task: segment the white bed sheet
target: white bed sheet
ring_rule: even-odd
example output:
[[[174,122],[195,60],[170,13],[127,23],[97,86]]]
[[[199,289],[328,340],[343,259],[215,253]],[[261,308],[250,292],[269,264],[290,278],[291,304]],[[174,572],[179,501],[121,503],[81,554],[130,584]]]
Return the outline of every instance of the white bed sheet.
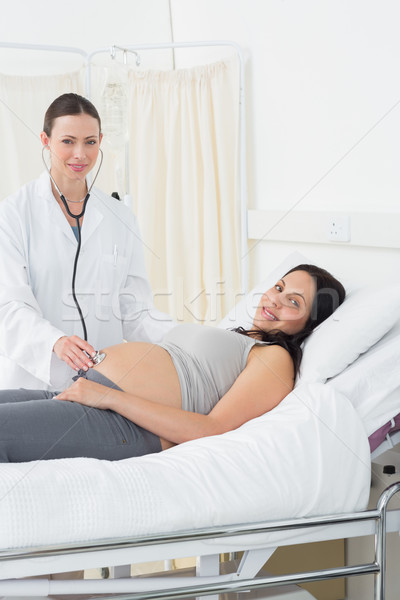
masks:
[[[370,488],[370,455],[368,442],[363,425],[349,400],[331,387],[318,383],[300,385],[274,410],[225,435],[196,440],[157,454],[113,462],[82,458],[0,465],[0,549],[13,548],[140,535],[262,520],[273,520],[363,510],[367,505]]]

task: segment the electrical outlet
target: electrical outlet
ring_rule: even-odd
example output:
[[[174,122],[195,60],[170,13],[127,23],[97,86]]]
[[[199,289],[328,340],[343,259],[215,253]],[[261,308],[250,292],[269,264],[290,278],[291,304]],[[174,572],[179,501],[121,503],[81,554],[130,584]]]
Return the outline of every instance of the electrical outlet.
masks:
[[[345,242],[349,242],[351,238],[351,232],[350,217],[347,215],[337,215],[329,218],[328,224],[327,237],[328,241]]]

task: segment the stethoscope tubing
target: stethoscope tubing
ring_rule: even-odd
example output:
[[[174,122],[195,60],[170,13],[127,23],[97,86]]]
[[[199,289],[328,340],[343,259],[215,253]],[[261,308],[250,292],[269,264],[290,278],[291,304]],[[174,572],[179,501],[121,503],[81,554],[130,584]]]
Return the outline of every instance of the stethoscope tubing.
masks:
[[[77,298],[75,286],[78,262],[81,248],[82,241],[80,220],[85,214],[87,203],[90,197],[90,194],[99,173],[103,160],[103,153],[101,149],[99,149],[101,154],[101,160],[95,176],[83,201],[82,210],[78,215],[73,214],[69,209],[66,198],[61,192],[53,178],[44,158],[44,152],[47,146],[42,147],[42,160],[51,180],[55,187],[65,208],[68,215],[76,220],[78,235],[78,242],[77,249],[75,254],[71,287],[72,295],[73,299],[79,315],[83,331],[83,337],[86,342],[88,338],[87,330],[81,307]]]
[[[86,342],[88,340],[87,329],[84,317],[83,316],[82,310],[76,295],[76,288],[75,286],[77,270],[79,256],[80,254],[82,237],[81,234],[81,228],[79,220],[80,216],[76,220],[77,224],[78,238],[78,242],[77,249],[75,254],[71,287],[72,296],[80,318],[82,326],[83,332],[83,338]],[[83,213],[84,214],[85,207],[84,206]],[[89,196],[87,193],[87,200]]]

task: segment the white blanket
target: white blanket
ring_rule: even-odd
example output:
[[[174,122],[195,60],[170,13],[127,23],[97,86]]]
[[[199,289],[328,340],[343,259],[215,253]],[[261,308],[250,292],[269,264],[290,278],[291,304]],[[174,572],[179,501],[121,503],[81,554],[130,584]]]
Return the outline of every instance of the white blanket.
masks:
[[[232,432],[183,444],[162,453],[113,462],[82,458],[0,465],[0,549],[73,542],[184,530],[227,524],[281,519],[360,510],[366,508],[370,487],[370,452],[364,428],[351,404],[344,396],[319,382],[298,387],[274,410]]]

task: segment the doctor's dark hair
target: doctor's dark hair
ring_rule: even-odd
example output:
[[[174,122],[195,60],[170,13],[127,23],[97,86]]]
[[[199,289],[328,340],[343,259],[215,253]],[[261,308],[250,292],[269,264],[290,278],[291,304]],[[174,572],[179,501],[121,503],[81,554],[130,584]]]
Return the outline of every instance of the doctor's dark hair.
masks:
[[[313,278],[316,284],[316,293],[312,303],[310,315],[303,329],[299,332],[295,334],[288,334],[280,330],[265,332],[259,329],[247,330],[241,327],[234,330],[245,335],[250,334],[260,340],[275,345],[283,346],[289,353],[294,363],[295,377],[297,376],[302,358],[302,345],[306,338],[311,334],[313,330],[327,318],[343,303],[346,293],[342,284],[332,275],[327,271],[314,265],[306,264],[300,264],[287,272],[283,277],[293,272],[300,271],[305,271]]]
[[[48,108],[45,114],[44,120],[43,131],[50,137],[54,122],[58,117],[73,115],[86,114],[94,118],[98,121],[100,133],[101,131],[101,120],[98,112],[94,105],[86,98],[75,93],[64,93],[53,101]]]

